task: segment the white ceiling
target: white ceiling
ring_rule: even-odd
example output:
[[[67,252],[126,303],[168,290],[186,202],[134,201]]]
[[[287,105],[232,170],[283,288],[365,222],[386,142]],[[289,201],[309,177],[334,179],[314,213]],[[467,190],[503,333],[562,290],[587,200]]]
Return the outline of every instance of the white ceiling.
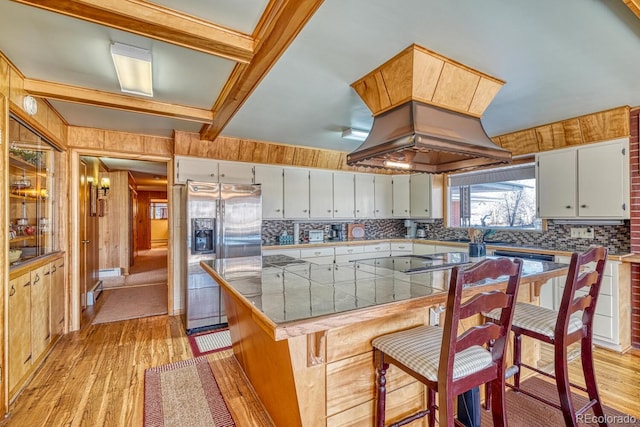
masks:
[[[349,127],[368,129],[372,122],[371,113],[349,85],[414,42],[418,44],[506,82],[481,119],[487,133],[493,136],[623,105],[640,106],[640,21],[621,0],[448,0],[326,0],[224,129],[222,135],[346,151],[356,148],[359,143],[341,140],[341,129]],[[0,3],[0,49],[26,77],[119,93],[119,89],[109,52],[109,43],[115,41],[153,50],[154,66],[154,100],[211,110],[234,66],[234,61],[6,0]],[[59,101],[51,102],[69,124],[165,136],[171,136],[174,129],[199,132],[201,123]],[[157,3],[251,35],[269,1],[265,0],[156,0]]]

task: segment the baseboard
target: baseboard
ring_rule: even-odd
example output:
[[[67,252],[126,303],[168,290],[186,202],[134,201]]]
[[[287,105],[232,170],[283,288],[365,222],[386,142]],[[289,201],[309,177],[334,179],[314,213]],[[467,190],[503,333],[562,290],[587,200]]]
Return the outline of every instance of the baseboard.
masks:
[[[116,277],[122,275],[122,273],[121,268],[111,268],[109,269],[101,269],[100,268],[98,277],[100,279],[108,277]]]
[[[90,291],[87,292],[87,306],[91,306],[94,305],[97,300],[101,295],[103,291],[103,285],[101,280],[99,280]]]

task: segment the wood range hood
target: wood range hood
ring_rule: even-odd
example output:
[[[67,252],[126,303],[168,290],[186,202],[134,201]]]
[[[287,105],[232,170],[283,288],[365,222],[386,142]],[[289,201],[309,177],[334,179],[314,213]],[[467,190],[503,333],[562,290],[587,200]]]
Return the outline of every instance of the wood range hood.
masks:
[[[488,137],[480,121],[481,116],[504,82],[414,44],[352,85],[373,113],[374,121],[369,135],[362,145],[346,156],[348,165],[435,173],[449,172],[511,162],[511,153],[497,145]]]

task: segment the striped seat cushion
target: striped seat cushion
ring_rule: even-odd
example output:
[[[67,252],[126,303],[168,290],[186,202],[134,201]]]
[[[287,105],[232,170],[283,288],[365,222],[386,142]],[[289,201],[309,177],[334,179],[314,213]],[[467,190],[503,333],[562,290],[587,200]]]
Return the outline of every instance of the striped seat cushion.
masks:
[[[434,382],[438,381],[438,368],[442,341],[443,331],[440,327],[423,326],[378,337],[373,340],[373,346],[424,377]],[[455,355],[453,378],[457,379],[479,371],[492,363],[491,353],[481,346],[473,346],[460,352]]]
[[[532,331],[544,335],[551,339],[554,337],[555,327],[557,320],[558,312],[547,308],[525,303],[517,303],[515,309],[512,324],[512,326]],[[582,310],[570,316],[568,328],[568,333],[571,333],[582,328]],[[500,309],[495,309],[490,312],[485,314],[485,317],[497,320],[500,315]]]

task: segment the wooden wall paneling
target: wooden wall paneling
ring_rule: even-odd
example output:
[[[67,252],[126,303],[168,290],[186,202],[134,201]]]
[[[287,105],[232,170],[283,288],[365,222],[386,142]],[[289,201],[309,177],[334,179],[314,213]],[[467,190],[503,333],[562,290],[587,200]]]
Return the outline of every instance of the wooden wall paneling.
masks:
[[[583,136],[583,141],[586,143],[608,140],[629,135],[629,107],[605,111],[584,116],[579,118]]]
[[[137,134],[121,132],[105,131],[105,138],[106,146],[101,148],[112,147],[118,147],[121,151],[143,153],[143,147],[142,136]]]
[[[9,100],[12,103],[22,108],[23,99],[26,94],[24,90],[24,80],[20,73],[12,67],[11,67],[9,71],[10,77]]]
[[[103,150],[105,145],[105,131],[98,129],[81,127],[69,126],[68,135],[68,143],[69,147],[76,147],[85,149]]]
[[[627,105],[613,109],[572,118],[532,128],[493,137],[492,140],[502,147],[511,151],[513,155],[533,154],[537,152],[570,146],[599,142],[619,138],[628,137],[630,133],[629,123],[630,109]]]
[[[295,153],[295,146],[272,144],[269,148],[268,159],[267,163],[274,164],[289,165],[293,164],[294,157]]]
[[[301,147],[296,147],[294,156],[293,161],[293,166],[306,167],[315,167],[317,162],[318,154],[317,150]]]
[[[198,133],[179,131],[174,131],[173,144],[173,150],[175,155],[190,155],[190,147],[193,145],[198,145],[200,142],[200,136]]]
[[[8,83],[5,83],[9,76],[0,72],[0,184],[0,228],[0,242],[8,242],[8,235],[7,231],[9,226],[8,199],[8,186],[5,184],[9,183],[8,164],[8,139],[9,131],[8,127],[9,121],[8,101],[7,97],[8,93]],[[8,404],[7,398],[8,394],[8,375],[5,342],[5,334],[8,333],[8,325],[5,320],[5,300],[6,290],[0,288],[0,366],[2,366],[0,377],[0,414],[4,414],[7,412]],[[8,244],[3,244],[3,248],[0,252],[0,283],[5,284],[9,284],[9,277]],[[0,55],[0,70],[7,70],[4,60]]]
[[[150,203],[153,193],[146,191],[139,191],[137,198],[137,235],[136,246],[138,250],[151,249],[151,231],[150,208]]]
[[[124,275],[129,273],[129,237],[130,233],[129,224],[130,213],[129,200],[128,172],[124,171],[113,172],[101,173],[101,177],[108,177],[110,180],[110,190],[105,203],[104,216],[99,218],[100,254],[100,260],[99,269],[120,268]]]
[[[10,95],[10,66],[8,60],[0,53],[0,94],[7,99]]]
[[[536,134],[533,129],[523,131],[515,132],[492,139],[502,147],[510,151],[514,156],[524,154],[536,152],[538,146]]]

